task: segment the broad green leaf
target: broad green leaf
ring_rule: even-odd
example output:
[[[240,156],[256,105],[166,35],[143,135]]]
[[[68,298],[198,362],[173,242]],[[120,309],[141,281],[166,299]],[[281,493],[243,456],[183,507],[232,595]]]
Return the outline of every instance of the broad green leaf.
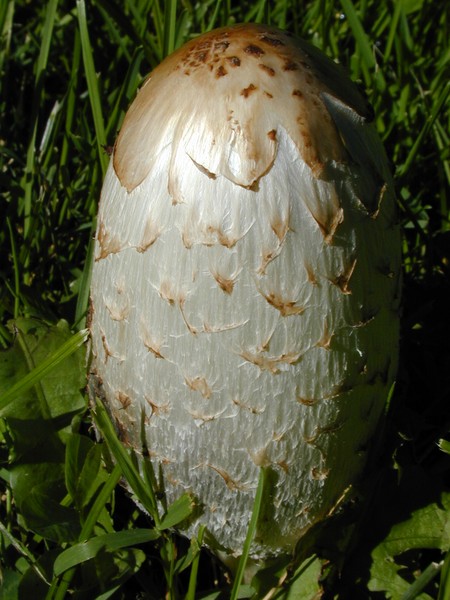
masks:
[[[84,349],[80,348],[87,336],[85,331],[72,335],[65,320],[51,326],[37,319],[18,319],[10,325],[16,333],[14,345],[8,350],[0,353],[0,416],[17,420],[47,419],[45,420],[60,419],[59,427],[69,424],[73,414],[84,410],[87,404],[80,391],[85,385]]]
[[[176,526],[186,519],[193,511],[194,504],[191,496],[187,494],[184,494],[173,502],[169,507],[166,513],[163,517],[158,527],[159,530],[167,529]]]
[[[55,562],[54,569],[55,575],[60,575],[65,571],[79,564],[94,558],[101,551],[113,552],[120,549],[135,545],[143,544],[158,539],[160,534],[154,529],[137,529],[135,530],[127,530],[95,537],[85,542],[76,544],[61,553]]]
[[[129,548],[125,549],[120,549],[112,553],[108,551],[100,551],[92,560],[85,562],[81,565],[81,574],[83,582],[83,590],[85,598],[110,598],[125,582],[125,581],[137,573],[146,559],[146,554],[142,550],[134,548]]]
[[[399,599],[411,588],[411,582],[404,579],[401,575],[403,567],[402,562],[402,554],[413,549],[438,549],[442,551],[448,551],[450,547],[450,493],[443,493],[439,502],[432,502],[421,508],[414,510],[409,518],[393,525],[387,536],[372,552],[372,559],[371,576],[368,587],[372,591],[387,592],[393,600]],[[427,594],[423,593],[415,597],[421,600],[427,600],[432,598]]]
[[[15,501],[19,512],[26,527],[38,533],[47,539],[63,542],[77,539],[80,529],[78,514],[71,508],[61,505],[61,501],[66,495],[66,490],[64,482],[63,455],[64,448],[50,445],[46,448],[39,448],[36,452],[36,463],[28,462],[14,466],[10,472],[10,483]]]
[[[320,598],[322,590],[319,581],[321,575],[322,565],[321,561],[317,557],[313,557],[304,561],[296,571],[291,580],[286,593],[278,598],[285,600],[296,600],[300,598],[303,600],[314,600]]]
[[[20,583],[22,577],[20,573],[16,570],[8,568],[2,570],[2,581],[0,585],[0,600],[19,600],[18,592]]]

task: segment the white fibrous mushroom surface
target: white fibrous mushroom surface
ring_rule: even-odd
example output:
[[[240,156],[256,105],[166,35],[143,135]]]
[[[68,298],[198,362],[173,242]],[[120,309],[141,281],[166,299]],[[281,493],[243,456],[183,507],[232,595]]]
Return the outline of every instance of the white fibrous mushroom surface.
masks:
[[[397,368],[400,243],[392,184],[385,154],[372,124],[370,107],[341,69],[316,49],[277,29],[254,25],[241,25],[208,33],[184,45],[151,73],[126,114],[104,183],[99,210],[91,294],[92,380],[110,411],[122,441],[141,455],[146,446],[156,474],[162,473],[168,502],[189,491],[198,502],[198,511],[184,532],[190,536],[204,523],[214,545],[237,555],[241,552],[255,496],[260,466],[272,471],[251,553],[257,559],[289,553],[307,529],[333,512],[348,487],[359,476]]]

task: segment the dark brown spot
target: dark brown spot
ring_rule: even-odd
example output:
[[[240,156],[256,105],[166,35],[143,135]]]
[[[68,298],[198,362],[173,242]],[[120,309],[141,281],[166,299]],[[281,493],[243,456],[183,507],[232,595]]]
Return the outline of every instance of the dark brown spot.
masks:
[[[241,91],[241,95],[245,97],[243,98],[248,98],[249,95],[257,89],[255,85],[254,84],[250,84],[247,88],[245,88]]]
[[[207,52],[203,51],[199,52],[198,52],[194,55],[197,62],[205,62],[208,55]]]
[[[283,66],[283,70],[286,71],[293,71],[298,70],[298,66],[295,62],[287,60],[284,64]]]
[[[300,98],[303,98],[303,93],[302,91],[298,89],[294,89],[292,93],[292,95]]]
[[[102,145],[102,147],[105,152],[108,156],[111,156],[113,152],[114,148],[114,146],[104,145]]]
[[[230,56],[232,57],[227,57],[226,59],[232,67],[239,67],[241,63],[240,59],[236,56]]]
[[[216,76],[217,78],[222,77],[226,75],[227,75],[227,73],[226,69],[222,66],[219,66],[216,72]]]
[[[356,259],[354,259],[351,264],[348,265],[345,270],[344,270],[336,277],[330,280],[332,284],[336,285],[340,289],[343,294],[348,295],[352,293],[348,286],[351,277],[354,271],[356,264]]]
[[[272,68],[264,64],[260,63],[258,66],[265,72],[270,76],[273,77],[275,74],[275,70]]]
[[[270,131],[267,134],[270,140],[275,141],[276,141],[276,130],[274,129]]]
[[[221,289],[225,293],[230,295],[233,291],[235,283],[235,281],[231,278],[227,278],[223,276],[218,273],[213,273],[213,276]]]
[[[214,45],[214,50],[222,51],[223,52],[229,47],[230,43],[231,42],[225,41],[221,41],[223,42],[216,42]]]
[[[285,45],[284,42],[277,38],[274,38],[264,35],[259,37],[259,39],[264,42],[274,47],[281,46]]]
[[[272,97],[274,96],[270,93],[266,91],[264,91],[264,95],[270,99],[274,98]]]
[[[313,406],[319,402],[320,400],[312,398],[307,398],[300,396],[296,396],[296,401],[306,406]]]
[[[260,57],[261,55],[265,54],[264,50],[263,50],[258,46],[251,44],[244,48],[244,52],[248,54],[256,57]]]

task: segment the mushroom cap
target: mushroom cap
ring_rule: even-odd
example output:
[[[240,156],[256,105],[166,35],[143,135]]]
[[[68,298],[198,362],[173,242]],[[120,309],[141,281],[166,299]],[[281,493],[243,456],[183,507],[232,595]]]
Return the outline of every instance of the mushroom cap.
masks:
[[[108,406],[123,442],[141,453],[147,447],[156,473],[161,473],[169,502],[187,490],[198,500],[198,510],[184,532],[194,534],[202,522],[207,525],[210,546],[238,555],[242,550],[261,466],[270,470],[270,485],[251,552],[255,559],[289,553],[307,529],[334,511],[364,466],[367,450],[395,375],[397,362],[400,247],[393,188],[385,153],[371,122],[371,108],[342,70],[313,47],[277,29],[260,25],[240,25],[210,32],[186,44],[152,71],[126,115],[105,180],[99,210],[91,293],[92,380]]]
[[[295,143],[305,161],[317,176],[321,173],[326,163],[331,160],[341,161],[347,158],[342,142],[322,96],[328,94],[338,99],[364,119],[370,118],[371,108],[354,85],[337,66],[314,47],[280,30],[259,25],[245,24],[212,31],[189,42],[170,56],[151,73],[128,112],[116,144],[113,165],[123,185],[130,191],[145,179],[158,152],[158,144],[172,136],[175,144],[182,137],[185,150],[193,161],[214,175],[223,175],[239,185],[250,188],[271,168],[277,151],[276,129],[281,124]]]

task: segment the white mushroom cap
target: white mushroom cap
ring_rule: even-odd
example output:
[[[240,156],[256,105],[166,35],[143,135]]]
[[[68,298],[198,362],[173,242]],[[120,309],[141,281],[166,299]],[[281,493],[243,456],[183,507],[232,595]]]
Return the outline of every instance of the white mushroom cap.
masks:
[[[188,490],[199,500],[199,516],[186,530],[189,535],[205,522],[212,543],[236,555],[241,552],[261,464],[272,468],[272,485],[251,553],[258,559],[288,552],[311,525],[327,516],[363,468],[368,442],[375,429],[396,370],[400,250],[392,186],[384,150],[370,122],[370,108],[343,71],[312,47],[279,30],[258,25],[241,25],[201,35],[166,59],[149,77],[125,117],[102,191],[92,284],[92,316],[93,378],[98,381],[125,443],[141,450],[143,428],[156,472],[162,471],[169,501]]]

